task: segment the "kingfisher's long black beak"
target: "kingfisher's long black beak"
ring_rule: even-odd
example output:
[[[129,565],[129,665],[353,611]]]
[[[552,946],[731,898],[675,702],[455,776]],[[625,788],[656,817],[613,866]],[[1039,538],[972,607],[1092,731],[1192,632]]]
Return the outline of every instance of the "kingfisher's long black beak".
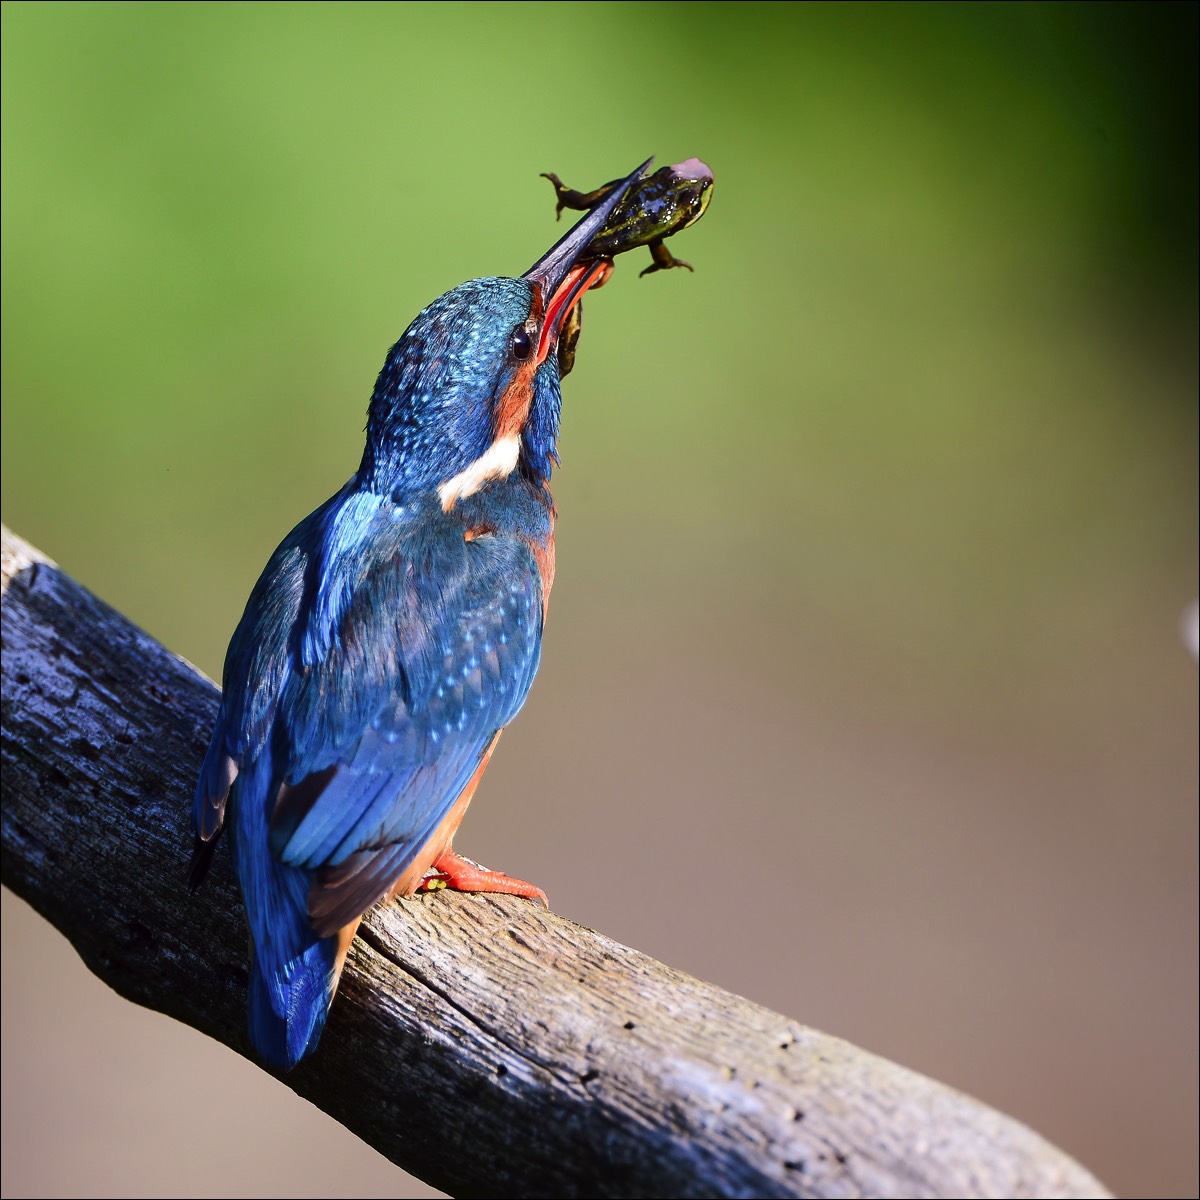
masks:
[[[610,263],[603,259],[579,262],[591,240],[601,231],[632,185],[640,179],[653,162],[652,157],[636,169],[599,204],[574,226],[521,277],[537,287],[542,309],[536,362],[540,364],[555,344],[565,318],[587,289],[607,275]]]

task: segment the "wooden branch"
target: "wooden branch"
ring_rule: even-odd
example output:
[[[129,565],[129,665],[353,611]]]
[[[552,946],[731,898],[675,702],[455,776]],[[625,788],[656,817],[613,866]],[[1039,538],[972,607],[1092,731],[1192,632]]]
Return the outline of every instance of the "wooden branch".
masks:
[[[522,900],[439,894],[381,907],[364,922],[319,1051],[283,1080],[410,1172],[457,1196],[734,1197],[1100,1197],[1109,1195],[1090,1174],[1024,1126],[944,1086],[686,975]],[[183,1020],[243,1053],[246,970],[242,906],[225,854],[219,854],[207,886],[195,897],[184,887],[190,795],[218,702],[213,684],[66,576],[48,559],[5,529],[3,533],[3,881],[68,936],[90,968],[125,997]]]

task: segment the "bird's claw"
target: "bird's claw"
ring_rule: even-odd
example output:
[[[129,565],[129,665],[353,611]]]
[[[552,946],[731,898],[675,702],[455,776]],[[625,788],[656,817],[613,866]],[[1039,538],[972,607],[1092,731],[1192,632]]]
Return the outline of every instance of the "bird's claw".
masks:
[[[485,892],[515,895],[539,902],[549,910],[548,896],[541,888],[522,880],[511,877],[502,872],[489,869],[451,850],[444,853],[435,862],[418,887],[418,891],[431,891],[443,889],[470,892]]]

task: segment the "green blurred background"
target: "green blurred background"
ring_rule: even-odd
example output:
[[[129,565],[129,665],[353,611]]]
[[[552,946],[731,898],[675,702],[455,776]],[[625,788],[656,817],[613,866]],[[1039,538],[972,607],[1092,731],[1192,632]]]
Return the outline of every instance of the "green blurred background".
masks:
[[[559,499],[559,572],[541,676],[459,835],[461,850],[545,885],[556,909],[681,967],[969,1091],[1038,1128],[1127,1197],[1197,1194],[1196,673],[1178,629],[1197,588],[1196,5],[4,4],[3,9],[3,519],[86,584],[214,677],[252,581],[279,537],[356,468],[367,397],[385,350],[424,303],[467,277],[523,271],[558,234],[546,170],[589,188],[645,158],[705,157],[718,180],[707,218],[672,245],[697,268],[637,280],[638,254],[592,299],[566,400]],[[3,1191],[7,1195],[431,1195],[246,1061],[172,1022],[124,1004],[91,978],[59,936],[4,893]]]

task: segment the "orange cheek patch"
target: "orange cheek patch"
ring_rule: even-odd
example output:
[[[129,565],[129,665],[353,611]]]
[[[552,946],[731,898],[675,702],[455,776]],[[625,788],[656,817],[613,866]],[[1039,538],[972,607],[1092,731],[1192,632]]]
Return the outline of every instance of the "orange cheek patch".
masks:
[[[494,435],[497,439],[520,434],[524,427],[532,404],[534,375],[541,361],[540,355],[535,354],[519,365],[512,380],[500,397],[495,407],[494,424]],[[543,327],[541,320],[544,310],[544,305],[539,289],[535,287],[532,295],[529,319]]]
[[[496,406],[494,432],[497,439],[519,434],[523,430],[531,407],[533,394],[533,378],[537,368],[537,363],[532,356],[519,366],[512,380],[500,397]]]

